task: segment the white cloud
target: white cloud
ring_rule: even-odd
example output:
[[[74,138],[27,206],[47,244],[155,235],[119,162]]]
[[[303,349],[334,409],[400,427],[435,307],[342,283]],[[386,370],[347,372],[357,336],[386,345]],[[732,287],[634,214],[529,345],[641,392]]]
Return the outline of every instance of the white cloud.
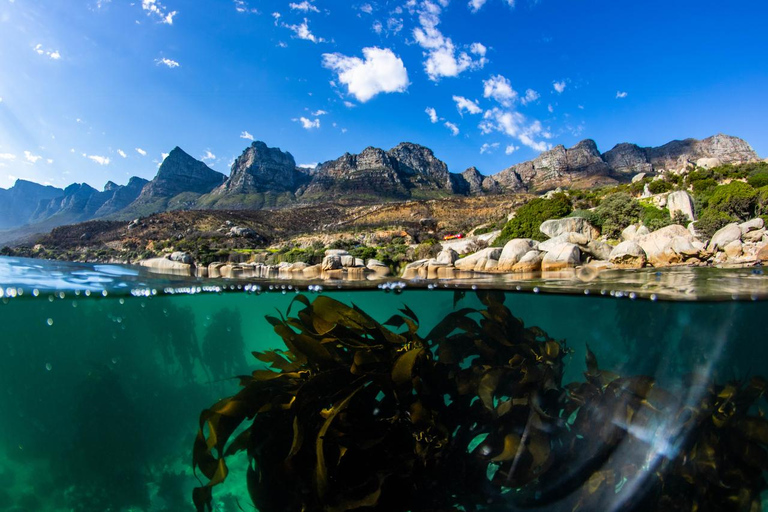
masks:
[[[24,151],[25,159],[29,162],[33,164],[34,164],[42,158],[41,156],[32,154],[30,151]]]
[[[372,27],[373,31],[377,34],[381,34],[383,31],[383,26],[381,22],[380,21],[376,21],[372,24]]]
[[[46,159],[47,164],[49,164],[49,165],[54,163],[54,160],[49,158],[50,159]]]
[[[512,145],[508,145],[505,149],[505,154],[508,155],[509,155],[520,149],[519,146]]]
[[[557,81],[553,82],[553,87],[555,91],[559,94],[563,92],[565,90],[566,86],[566,82],[564,81]]]
[[[1,96],[0,98],[0,103],[4,102],[3,101],[3,99]]]
[[[169,155],[169,153],[161,153],[161,161],[164,161]]]
[[[391,17],[387,19],[387,28],[388,32],[394,35],[398,33],[403,29],[404,23],[402,18]]]
[[[142,156],[146,156],[147,154],[147,152],[141,148],[135,148],[135,151],[141,155]]]
[[[318,8],[307,0],[305,0],[299,3],[290,3],[289,5],[290,9],[295,10],[299,10],[305,12],[320,12]]]
[[[43,48],[42,44],[38,44],[32,49],[39,55],[44,55],[48,57],[53,60],[58,60],[62,57],[58,50],[52,50]]]
[[[9,153],[0,153],[0,160],[14,160],[16,159],[16,155]]]
[[[364,58],[346,56],[340,53],[323,54],[323,66],[335,72],[338,77],[338,81],[347,86],[349,94],[355,96],[359,101],[365,103],[379,93],[405,92],[409,85],[408,74],[402,60],[389,49],[383,49],[376,47],[367,47],[362,50]]]
[[[554,108],[553,105],[549,104],[548,105],[548,109],[549,113],[553,113],[554,112]]]
[[[480,154],[489,153],[496,149],[500,146],[500,143],[496,142],[494,143],[485,143],[481,146],[480,150]]]
[[[302,127],[307,130],[315,129],[320,127],[320,120],[317,118],[311,120],[305,117],[301,117],[293,120],[301,123]]]
[[[525,105],[536,101],[540,98],[540,94],[536,91],[532,89],[527,89],[525,95],[521,100],[521,104]]]
[[[311,113],[311,115],[316,117],[328,114],[328,112],[324,110],[320,109]]]
[[[298,164],[297,167],[307,169],[314,169],[318,166],[319,162],[311,162],[313,163]]]
[[[548,138],[549,132],[544,131],[541,123],[537,120],[529,122],[523,114],[515,111],[506,110],[495,107],[484,113],[483,120],[479,125],[481,132],[487,134],[497,131],[518,140],[524,145],[538,151],[544,151],[551,148],[551,145],[545,142],[536,140],[536,137],[541,136]]]
[[[470,52],[479,56],[483,57],[485,56],[487,52],[487,48],[482,44],[478,42],[477,42],[470,44]]]
[[[459,130],[458,126],[453,123],[446,121],[444,124],[445,128],[446,127],[451,131],[453,136],[455,136],[459,134]]]
[[[469,4],[468,4],[471,12],[475,13],[481,9],[483,7],[487,0],[470,0]]]
[[[166,58],[162,58],[160,59],[156,59],[156,61],[155,61],[157,65],[164,65],[171,69],[181,66],[180,65],[177,61],[170,59]]]
[[[142,0],[142,9],[146,11],[148,16],[155,16],[159,22],[170,25],[173,25],[173,18],[177,15],[177,11],[168,12],[166,7],[156,0]]]
[[[299,25],[289,25],[285,24],[284,26],[294,32],[296,38],[310,41],[314,43],[325,42],[324,38],[315,36],[310,30],[308,26],[308,20],[305,18],[303,22]]]
[[[282,41],[279,41],[277,44],[278,47],[283,48],[287,48],[288,44]]]
[[[110,159],[107,157],[95,155],[89,155],[87,158],[102,166],[107,165],[110,163]]]
[[[372,14],[373,10],[373,8],[371,4],[367,3],[364,4],[360,6],[360,11],[361,11],[368,14]]]
[[[465,111],[471,114],[478,114],[482,112],[482,109],[478,105],[476,100],[474,101],[468,99],[460,96],[453,96],[452,98],[456,105],[458,111],[461,115]]]
[[[617,99],[622,99],[627,97],[628,95],[628,94],[625,90],[624,92],[620,91],[617,91],[616,96]]]
[[[216,155],[211,152],[210,150],[206,150],[205,155],[204,154],[201,158],[202,161],[210,160],[214,160],[216,159]]]
[[[501,75],[495,75],[486,80],[483,81],[484,89],[483,97],[493,99],[502,105],[507,107],[511,106],[514,101],[517,97],[517,92],[513,89],[509,80]]]
[[[485,49],[484,45],[472,44],[470,51],[478,56],[475,60],[466,51],[458,51],[451,38],[444,36],[441,31],[437,28],[440,22],[441,6],[447,5],[446,0],[438,0],[440,5],[430,0],[423,0],[418,6],[418,17],[420,26],[413,30],[414,39],[425,51],[426,59],[424,63],[425,70],[431,80],[436,81],[443,77],[454,77],[469,69],[481,69],[487,62],[484,53]],[[411,0],[408,5],[412,8],[416,6],[416,0]]]
[[[277,12],[273,12],[272,15],[275,21],[274,22],[275,26],[278,26],[280,18],[282,17],[281,13]]]
[[[258,14],[258,10],[255,8],[251,8],[245,0],[234,0],[235,8],[237,12],[242,13],[247,13]]]
[[[127,154],[121,149],[118,149],[117,152],[122,158],[127,158]]]
[[[343,103],[345,107],[350,108],[354,108],[356,105],[354,103],[345,100]]]
[[[430,120],[433,124],[438,122],[439,118],[438,117],[435,109],[431,107],[426,107],[425,112],[429,117]]]
[[[247,131],[243,131],[240,135],[240,138],[249,140],[253,141],[254,140],[254,136]]]

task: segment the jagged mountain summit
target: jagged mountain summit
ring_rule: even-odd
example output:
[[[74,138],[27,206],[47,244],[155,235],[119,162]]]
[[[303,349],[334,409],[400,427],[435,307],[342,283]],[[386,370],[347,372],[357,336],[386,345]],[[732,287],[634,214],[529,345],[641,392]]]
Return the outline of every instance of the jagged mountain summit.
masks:
[[[39,233],[64,224],[100,218],[129,219],[163,211],[186,209],[220,209],[235,210],[277,208],[335,201],[362,203],[520,192],[544,192],[558,187],[585,188],[629,181],[636,173],[682,168],[690,164],[707,166],[760,160],[748,143],[736,137],[720,134],[702,140],[690,139],[670,142],[660,147],[645,147],[623,142],[605,153],[600,153],[595,142],[587,139],[569,148],[559,145],[529,161],[516,164],[492,175],[483,175],[475,166],[455,174],[429,148],[404,141],[388,151],[370,146],[358,154],[346,153],[337,159],[322,163],[312,170],[298,167],[291,153],[254,140],[233,163],[229,176],[219,173],[176,146],[161,164],[155,177],[149,181],[134,176],[124,187],[109,181],[101,192],[85,184],[74,184],[64,190],[19,180],[8,191],[0,188],[0,229],[13,229],[0,235],[0,242],[11,240],[19,234]]]

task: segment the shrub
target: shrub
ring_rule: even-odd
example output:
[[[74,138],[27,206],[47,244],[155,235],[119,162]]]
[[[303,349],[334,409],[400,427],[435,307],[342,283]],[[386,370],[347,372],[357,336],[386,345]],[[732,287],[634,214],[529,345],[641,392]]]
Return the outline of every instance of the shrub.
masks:
[[[760,188],[768,185],[768,164],[766,164],[766,168],[764,169],[761,168],[751,172],[747,179],[747,183],[754,188]]]
[[[568,217],[580,217],[585,219],[592,225],[596,227],[601,227],[602,222],[598,215],[595,211],[591,210],[585,210],[579,209],[575,210],[568,215]]]
[[[712,178],[707,178],[692,182],[692,188],[694,193],[709,195],[716,188],[718,184],[716,180]]]
[[[641,205],[643,212],[641,219],[643,224],[651,231],[653,231],[672,224],[672,220],[670,217],[670,211],[666,208],[660,209],[651,205]]]
[[[652,181],[648,184],[649,190],[652,194],[658,194],[666,192],[672,189],[673,185],[667,181],[660,179]]]
[[[756,195],[755,214],[758,216],[768,215],[768,185],[759,188]]]
[[[626,193],[616,193],[606,196],[595,210],[600,222],[599,223],[603,234],[611,238],[619,238],[622,230],[631,224],[638,222],[644,213],[643,209],[639,203]]]
[[[376,257],[377,253],[377,248],[368,246],[359,246],[349,251],[351,255],[357,258],[363,259],[365,261]]]
[[[715,232],[726,225],[737,220],[727,214],[716,210],[706,209],[699,220],[695,222],[694,226],[697,231],[703,234],[705,238],[711,238]]]
[[[563,217],[569,214],[572,209],[571,202],[565,194],[554,194],[552,199],[536,198],[518,209],[514,218],[505,225],[500,235],[493,244],[497,246],[503,246],[508,241],[515,238],[529,238],[542,241],[546,239],[545,235],[539,231],[540,225],[546,220]]]
[[[708,203],[708,209],[718,211],[741,220],[744,220],[751,216],[755,206],[757,196],[757,192],[749,185],[742,182],[735,181],[725,185],[721,185],[715,188],[710,197]]]

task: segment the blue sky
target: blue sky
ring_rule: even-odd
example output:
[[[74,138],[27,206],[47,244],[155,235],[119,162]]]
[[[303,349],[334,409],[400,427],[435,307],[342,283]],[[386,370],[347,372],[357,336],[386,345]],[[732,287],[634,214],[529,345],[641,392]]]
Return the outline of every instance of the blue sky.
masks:
[[[720,132],[744,137],[764,157],[768,156],[768,39],[760,35],[768,13],[768,1],[481,0],[315,1],[217,0],[0,0],[0,187],[9,187],[17,177],[60,186],[84,181],[99,189],[109,180],[124,184],[132,174],[151,179],[164,155],[177,145],[227,175],[232,161],[254,138],[291,152],[300,165],[320,162],[373,145],[387,149],[404,140],[427,145],[456,173],[472,165],[489,175],[557,144],[571,145],[584,138],[594,138],[603,152],[622,141],[654,146],[684,136],[701,138]]]

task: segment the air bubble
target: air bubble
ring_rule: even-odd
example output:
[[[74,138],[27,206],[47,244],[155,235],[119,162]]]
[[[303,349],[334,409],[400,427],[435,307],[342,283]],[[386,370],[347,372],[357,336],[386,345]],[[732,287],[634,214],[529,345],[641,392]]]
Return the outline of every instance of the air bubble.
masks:
[[[125,300],[124,298],[120,298],[119,300],[119,304],[123,305],[124,303],[125,305]]]
[[[52,318],[48,318],[46,321],[46,322],[48,326],[52,326],[54,322]]]
[[[52,365],[51,363],[47,363],[45,364],[45,368],[47,371],[51,371],[52,369]]]
[[[38,289],[33,289],[32,293],[34,297],[38,297],[40,292],[39,291]]]

